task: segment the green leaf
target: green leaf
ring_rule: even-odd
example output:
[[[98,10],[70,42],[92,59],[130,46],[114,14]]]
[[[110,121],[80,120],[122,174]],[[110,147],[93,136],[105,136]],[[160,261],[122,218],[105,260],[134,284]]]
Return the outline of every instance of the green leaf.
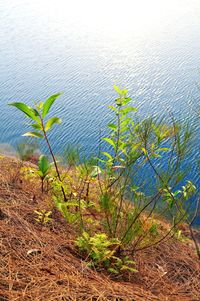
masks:
[[[125,105],[131,101],[133,99],[129,97],[125,97],[127,98],[124,98],[123,104]]]
[[[132,122],[132,118],[128,117],[127,116],[124,120],[124,116],[122,116],[121,115],[120,120],[122,120],[121,125],[121,127],[124,126],[128,125]]]
[[[122,94],[125,95],[128,93],[128,89],[124,89],[126,90],[122,90]]]
[[[146,150],[143,146],[141,149],[146,156],[148,155],[148,153],[147,148]]]
[[[42,128],[41,124],[37,123],[38,124],[30,124],[30,126],[37,130],[42,130]]]
[[[109,138],[103,138],[101,139],[105,141],[111,145],[115,148],[116,146],[115,142],[111,139]]]
[[[109,107],[108,105],[108,108],[114,111],[117,111],[117,108],[114,106],[110,105]]]
[[[123,114],[128,114],[128,113],[133,111],[136,112],[137,110],[137,108],[133,107],[126,107],[128,108],[121,109],[120,113],[121,112]]]
[[[37,104],[36,107],[37,107],[39,111],[43,108],[44,102],[41,102]]]
[[[127,270],[133,273],[137,273],[139,271],[135,269],[127,266],[125,265],[124,264],[120,270],[122,270],[120,271]]]
[[[164,147],[163,148],[159,148],[155,150],[158,152],[163,151],[169,151],[171,149]]]
[[[23,136],[28,136],[38,138],[44,138],[43,135],[37,132],[28,132],[22,135]]]
[[[48,159],[45,155],[41,155],[39,158],[38,165],[39,171],[42,172],[43,175],[47,175],[46,174],[49,170],[50,169],[50,165]]]
[[[84,239],[89,240],[90,236],[86,231],[83,231],[82,235]]]
[[[110,128],[112,130],[116,130],[117,129],[117,125],[116,125],[112,123],[110,123],[109,125],[108,123],[108,128]]]
[[[112,156],[107,152],[102,152],[102,155],[106,156],[108,159],[113,160]]]
[[[33,109],[25,104],[20,102],[14,102],[9,104],[10,105],[15,107],[24,113],[27,117],[32,119],[38,122],[40,121],[38,117],[39,113],[38,114],[37,110]]]
[[[115,100],[115,101],[118,107],[121,107],[123,104],[123,99],[124,98],[120,97],[116,99]],[[118,113],[117,112],[117,114],[118,114]]]
[[[118,270],[113,268],[109,268],[108,271],[113,274],[119,274],[119,271]]]
[[[156,153],[152,153],[151,156],[153,158],[161,158],[162,156],[161,155]]]
[[[98,166],[93,166],[93,169],[90,175],[92,178],[96,178],[98,175],[102,173],[100,167]]]
[[[38,175],[42,178],[46,177],[45,176],[41,171],[37,171],[37,175]]]
[[[39,112],[34,108],[32,108],[33,112],[34,112],[35,116],[40,116]],[[38,120],[40,120],[39,118]]]
[[[46,124],[45,129],[47,131],[51,128],[53,124],[61,124],[62,120],[61,119],[56,117],[53,117],[49,119]]]
[[[47,99],[43,105],[43,109],[42,116],[44,118],[46,116],[54,102],[61,94],[62,93],[59,93],[55,94],[51,96]]]
[[[123,91],[116,85],[113,85],[114,89],[118,94],[122,94]]]

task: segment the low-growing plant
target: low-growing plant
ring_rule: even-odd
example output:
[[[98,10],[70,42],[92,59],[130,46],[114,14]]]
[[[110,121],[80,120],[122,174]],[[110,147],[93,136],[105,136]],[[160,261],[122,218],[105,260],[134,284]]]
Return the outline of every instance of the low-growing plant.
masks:
[[[47,157],[43,155],[42,154],[39,158],[38,165],[38,169],[37,173],[39,176],[41,180],[41,190],[43,194],[44,191],[44,180],[46,179],[49,174],[51,170],[51,166],[52,166],[49,162]]]
[[[58,179],[62,182],[61,176],[58,167],[57,162],[47,135],[47,132],[51,129],[54,124],[59,124],[61,123],[61,119],[57,117],[52,117],[45,122],[45,118],[52,106],[55,101],[60,95],[60,92],[49,97],[45,102],[35,103],[34,107],[27,106],[25,103],[19,102],[15,102],[8,104],[15,107],[24,113],[29,120],[30,118],[33,123],[29,125],[33,128],[33,131],[28,132],[22,135],[24,136],[28,136],[41,139],[44,138],[46,142],[53,160],[54,164],[57,174]],[[64,201],[68,201],[67,200],[63,187],[61,185],[61,189],[64,199]]]
[[[37,171],[36,167],[24,166],[25,167],[21,167],[20,171],[20,175],[26,180],[29,180],[30,182],[34,182],[37,177],[38,179]]]
[[[46,179],[47,184],[49,180],[53,179],[53,176],[50,175],[53,174],[52,169],[52,164],[51,162],[50,164],[48,159],[45,155],[41,155],[39,158],[38,163],[38,167],[34,166],[27,166],[21,167],[20,172],[20,174],[27,180],[31,180],[29,181],[34,182],[38,179],[36,178],[40,178],[41,182],[41,188],[42,194],[44,191],[44,183]]]
[[[105,233],[98,233],[91,237],[87,232],[83,231],[82,236],[78,237],[75,243],[81,251],[86,252],[88,257],[93,261],[89,263],[90,267],[100,268],[105,267],[110,273],[114,274],[118,274],[124,271],[137,272],[135,268],[135,262],[131,260],[128,256],[122,256],[122,258],[118,257],[116,253],[117,248],[120,244],[119,240],[115,238],[109,239]]]
[[[90,159],[85,159],[76,166],[74,166],[72,170],[67,169],[64,180],[60,184],[60,181],[55,179],[52,182],[52,190],[54,195],[53,198],[56,206],[58,210],[62,213],[64,217],[69,223],[73,223],[79,226],[81,230],[87,228],[88,223],[90,228],[92,223],[93,225],[98,223],[95,219],[94,221],[90,213],[90,210],[97,211],[97,204],[94,200],[94,196],[91,197],[90,192],[90,187],[97,186],[97,175],[101,172],[100,168],[96,164],[96,159],[92,158]],[[60,194],[60,185],[62,185],[68,198],[68,202],[63,202],[62,198]]]
[[[125,272],[137,273],[139,271],[134,267],[136,266],[136,262],[132,260],[131,260],[129,256],[121,256],[121,258],[116,256],[113,256],[112,259],[113,260],[108,270],[110,273],[118,275],[119,274]]]
[[[38,216],[35,219],[35,221],[44,225],[50,222],[51,220],[52,222],[52,216],[51,218],[52,212],[53,211],[48,211],[44,209],[39,211],[38,210],[34,210],[34,213]]]

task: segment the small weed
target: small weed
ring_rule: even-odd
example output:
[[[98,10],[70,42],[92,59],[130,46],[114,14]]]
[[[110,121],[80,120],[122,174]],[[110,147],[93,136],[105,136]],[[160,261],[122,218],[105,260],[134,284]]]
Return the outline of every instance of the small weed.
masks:
[[[35,221],[44,225],[45,225],[50,222],[52,221],[51,214],[52,216],[52,211],[48,211],[44,209],[40,211],[34,210],[34,213],[38,216],[35,219]]]
[[[90,236],[85,230],[80,237],[78,237],[75,243],[79,248],[82,251],[86,252],[88,255],[88,257],[93,260],[89,264],[90,267],[94,267],[99,268],[103,267],[107,269],[110,273],[114,274],[118,274],[124,271],[137,272],[137,271],[134,267],[136,263],[128,258],[130,257],[126,256],[121,258],[117,256],[117,250],[120,245],[120,240],[113,238],[109,239],[105,233],[100,233],[93,235],[95,236]]]

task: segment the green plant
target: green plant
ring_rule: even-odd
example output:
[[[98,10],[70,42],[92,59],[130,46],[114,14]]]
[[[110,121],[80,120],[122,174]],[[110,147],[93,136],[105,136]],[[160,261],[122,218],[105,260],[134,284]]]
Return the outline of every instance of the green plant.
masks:
[[[51,213],[52,215],[52,211],[48,211],[44,209],[45,210],[39,210],[41,211],[34,210],[34,213],[38,216],[34,219],[39,223],[40,223],[44,225],[50,222],[51,220],[52,222]]]
[[[89,195],[91,182],[92,184],[98,176],[99,175],[102,173],[101,168],[97,165],[95,164],[97,163],[95,158],[91,158],[87,160],[84,160],[84,162],[76,167],[77,172],[78,170],[78,175],[80,178],[82,183],[81,191],[87,190],[86,191],[84,198],[89,204]]]
[[[45,122],[45,118],[52,106],[55,101],[60,95],[60,92],[49,97],[45,102],[35,103],[35,106],[33,107],[28,106],[24,103],[19,102],[15,102],[8,104],[15,107],[24,113],[29,120],[30,118],[33,123],[29,125],[35,130],[23,134],[23,136],[28,136],[36,138],[44,138],[46,142],[53,160],[54,164],[57,174],[58,179],[62,182],[61,176],[58,167],[53,151],[48,138],[47,133],[51,128],[54,124],[59,124],[61,123],[61,119],[57,117],[52,117]],[[64,198],[64,201],[68,201],[67,200],[63,187],[61,186],[62,193]]]
[[[119,96],[115,101],[115,106],[109,106],[116,118],[110,122],[108,126],[110,132],[108,136],[101,139],[108,145],[105,149],[100,151],[100,155],[98,159],[99,165],[103,171],[101,179],[99,181],[100,190],[99,203],[102,216],[102,225],[109,237],[114,237],[119,239],[120,243],[118,250],[125,247],[132,248],[132,253],[138,250],[148,247],[161,241],[167,236],[173,233],[173,231],[179,223],[186,219],[189,208],[186,199],[190,198],[195,192],[195,188],[192,182],[187,182],[187,187],[181,192],[176,188],[183,179],[183,173],[181,170],[181,163],[187,151],[187,147],[191,136],[189,128],[183,129],[173,120],[172,125],[167,125],[163,121],[159,121],[148,118],[142,121],[135,122],[130,114],[134,113],[137,109],[129,105],[131,98],[127,96],[128,90],[122,90],[115,86],[114,87]],[[150,223],[152,216],[155,211],[161,211],[171,217],[172,226],[168,233],[163,234],[160,228]],[[149,166],[153,171],[152,193],[147,193],[143,187],[145,183],[145,173],[148,177],[148,172]],[[142,172],[142,184],[139,184],[135,181]],[[148,185],[148,190],[151,185],[147,177]],[[132,203],[128,202],[128,198]]]
[[[135,262],[129,259],[129,257],[127,256],[121,258],[117,256],[117,251],[116,253],[117,248],[120,244],[119,240],[115,238],[109,239],[105,233],[98,233],[91,237],[88,232],[83,231],[82,235],[76,239],[75,243],[81,251],[86,252],[89,258],[93,261],[88,265],[92,267],[94,266],[98,268],[102,267],[106,268],[109,272],[114,274],[118,274],[124,271],[137,272],[137,270],[132,266],[135,266]]]
[[[114,256],[112,257],[113,261],[111,265],[112,266],[108,268],[108,271],[113,274],[117,274],[117,275],[121,273],[126,272],[136,273],[139,271],[135,268],[136,262],[132,260],[131,260],[129,256],[125,256],[121,258]]]
[[[99,203],[93,207],[101,215],[100,226],[104,233],[103,236],[98,233],[92,237],[85,231],[83,235],[78,239],[77,244],[80,249],[85,250],[94,263],[99,260],[105,264],[104,258],[105,256],[104,252],[110,256],[109,267],[113,272],[118,273],[120,269],[120,265],[124,270],[126,265],[122,256],[124,250],[132,255],[136,252],[149,247],[162,241],[168,236],[176,233],[177,225],[187,220],[189,210],[188,201],[196,191],[194,184],[188,180],[181,190],[177,188],[183,180],[183,173],[181,170],[181,163],[187,150],[187,146],[190,138],[190,133],[188,129],[184,130],[173,121],[173,125],[168,125],[162,122],[148,118],[140,122],[135,122],[130,114],[136,112],[136,108],[128,105],[132,98],[126,96],[128,90],[122,90],[115,86],[118,97],[115,101],[115,106],[108,107],[114,112],[115,118],[107,125],[110,132],[108,136],[101,139],[108,145],[100,149],[97,163],[86,165],[83,164],[78,167],[83,183],[88,183],[91,176],[91,170],[95,167],[96,172],[95,176],[98,180],[99,186]],[[156,223],[153,216],[155,211],[159,214],[164,214],[170,217],[172,224],[169,230],[163,232],[162,226]],[[149,167],[152,169],[154,176],[153,188],[152,193],[147,194],[143,186],[145,182],[145,174]],[[81,221],[81,228],[86,230],[88,228],[83,226],[85,223],[85,216],[82,211],[82,207],[80,205],[78,210]],[[102,249],[97,252],[98,248],[94,247],[101,239],[109,245],[104,248],[102,243]],[[112,255],[109,243],[111,243],[115,238],[118,242]],[[138,184],[135,180],[141,171],[143,172],[142,185]],[[114,259],[116,253],[120,260]],[[134,270],[134,262],[132,267]],[[89,192],[87,196],[89,199]]]
[[[58,198],[54,197],[54,201],[57,208],[62,214],[68,223],[76,224],[74,223],[79,222],[82,220],[82,213],[87,207],[86,203],[84,200],[80,200],[80,201],[75,198],[70,200],[67,202],[63,202]]]
[[[39,176],[41,180],[41,188],[43,194],[44,188],[44,181],[47,177],[49,174],[51,170],[51,164],[49,162],[47,157],[43,155],[42,154],[39,158],[38,165],[38,169],[37,173]]]
[[[114,247],[120,243],[117,239],[110,239],[110,241],[105,233],[98,233],[91,237],[88,233],[84,231],[82,234],[82,236],[78,237],[76,241],[76,245],[81,249],[79,250],[86,251],[89,255],[89,257],[93,259],[94,262],[98,263],[105,262],[111,258],[115,252],[115,249],[110,249],[110,247]]]
[[[93,225],[98,222],[93,220],[89,213],[90,209],[92,208],[96,210],[94,200],[90,196],[90,185],[92,184],[96,185],[95,182],[98,174],[101,172],[99,167],[95,165],[96,161],[94,158],[89,159],[84,159],[79,165],[75,166],[71,172],[68,167],[66,173],[63,174],[64,178],[62,184],[58,179],[51,182],[54,202],[57,208],[63,215],[67,222],[75,224],[79,226],[81,230],[86,228],[89,223],[91,228],[91,222]],[[60,185],[62,185],[68,197],[68,202],[63,202],[62,198],[60,194]]]
[[[135,263],[129,258],[134,258],[136,252],[150,247],[159,243],[169,236],[179,236],[178,225],[186,221],[191,226],[195,216],[191,217],[188,213],[192,203],[192,198],[196,191],[195,185],[186,179],[186,169],[183,168],[182,163],[190,146],[191,132],[189,126],[183,127],[176,123],[172,115],[172,124],[153,118],[147,118],[137,121],[133,114],[138,110],[130,104],[132,99],[127,96],[128,90],[121,89],[115,85],[114,89],[118,95],[113,106],[108,106],[114,116],[108,125],[108,135],[102,137],[97,157],[85,160],[80,159],[78,148],[69,146],[64,155],[64,160],[68,168],[60,174],[56,160],[47,136],[47,131],[56,123],[62,123],[59,118],[53,117],[45,122],[45,118],[55,100],[60,94],[53,95],[44,102],[36,104],[33,109],[22,103],[11,103],[35,123],[31,125],[35,130],[24,135],[45,139],[52,157],[55,169],[51,171],[51,185],[54,201],[57,208],[62,214],[68,223],[72,223],[79,234],[75,242],[78,248],[91,260],[90,265],[99,268],[105,268],[111,273],[118,274],[124,271],[136,272]],[[43,190],[43,183],[50,171],[50,164],[45,156],[41,156],[39,162],[39,169],[36,174],[40,176]],[[155,212],[158,216],[166,215],[170,219],[171,227],[163,232],[163,226],[154,220]]]

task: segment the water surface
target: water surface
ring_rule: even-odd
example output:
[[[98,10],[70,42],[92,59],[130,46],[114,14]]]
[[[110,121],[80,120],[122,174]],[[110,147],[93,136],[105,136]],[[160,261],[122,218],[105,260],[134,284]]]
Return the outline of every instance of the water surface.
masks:
[[[0,7],[0,93],[1,109],[0,124],[1,132],[0,141],[4,143],[10,143],[14,145],[25,130],[23,123],[24,119],[12,108],[6,106],[9,101],[23,101],[29,104],[34,100],[42,100],[54,93],[63,91],[63,94],[55,106],[52,113],[62,118],[63,122],[62,126],[55,128],[50,138],[55,149],[58,153],[66,143],[73,143],[83,145],[90,153],[96,150],[99,132],[110,118],[107,107],[115,97],[112,86],[114,83],[129,89],[133,105],[137,106],[142,116],[153,114],[167,115],[169,111],[173,112],[175,117],[188,122],[194,127],[197,135],[194,149],[189,160],[192,166],[199,152],[199,143],[200,123],[193,110],[199,103],[200,93],[195,84],[200,82],[200,4],[198,0],[151,0],[98,1],[36,0],[32,1],[24,0],[0,0]],[[198,170],[194,167],[190,175],[196,184],[200,183]]]

